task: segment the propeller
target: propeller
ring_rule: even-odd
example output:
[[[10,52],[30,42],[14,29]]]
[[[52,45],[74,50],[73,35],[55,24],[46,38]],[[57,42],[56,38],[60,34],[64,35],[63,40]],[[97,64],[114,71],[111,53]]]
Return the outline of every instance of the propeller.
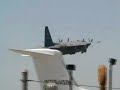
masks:
[[[102,41],[98,41],[95,43],[100,43]]]
[[[58,37],[58,41],[61,42],[64,40],[59,38]]]
[[[89,43],[90,42],[93,42],[93,38],[91,39],[88,38]]]
[[[68,37],[67,42],[69,42],[69,38]]]
[[[94,44],[92,43],[96,44],[94,43],[100,43],[102,41],[93,41],[93,37],[92,39],[88,38],[89,43]],[[90,47],[93,47],[93,45],[90,45]]]
[[[85,42],[84,37],[82,41],[83,42]]]
[[[90,42],[93,42],[93,40],[92,38]]]

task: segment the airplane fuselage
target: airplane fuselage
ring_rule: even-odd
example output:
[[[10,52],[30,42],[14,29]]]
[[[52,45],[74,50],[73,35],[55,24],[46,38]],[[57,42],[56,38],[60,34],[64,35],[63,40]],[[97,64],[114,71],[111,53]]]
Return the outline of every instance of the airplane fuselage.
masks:
[[[91,43],[89,43],[84,42],[84,44],[80,42],[72,42],[68,43],[69,42],[65,43],[59,43],[58,45],[56,42],[54,46],[47,47],[47,48],[54,49],[61,51],[63,55],[68,54],[74,54],[79,52],[84,53],[86,52],[88,47],[90,44]],[[83,44],[83,45],[82,46],[82,44]]]

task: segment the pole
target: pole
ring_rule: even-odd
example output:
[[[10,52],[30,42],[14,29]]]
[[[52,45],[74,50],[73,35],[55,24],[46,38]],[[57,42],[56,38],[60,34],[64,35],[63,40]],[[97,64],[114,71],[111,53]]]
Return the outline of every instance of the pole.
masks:
[[[22,85],[22,90],[28,90],[28,81],[27,83],[28,78],[28,74],[27,70],[24,72],[22,72],[22,76],[23,80],[22,78],[23,87]]]
[[[70,80],[69,90],[73,90],[72,86],[73,78],[73,73],[70,69],[69,72],[69,82]]]
[[[112,77],[113,65],[115,65],[117,60],[113,58],[110,58],[109,63],[110,63],[109,66],[109,90],[112,90]]]
[[[109,90],[112,90],[112,68],[113,70],[111,63],[109,66]]]
[[[75,70],[75,65],[71,64],[67,65],[66,66],[66,67],[69,73],[69,82],[70,82],[69,86],[69,90],[73,90],[72,83],[73,85],[73,70]]]

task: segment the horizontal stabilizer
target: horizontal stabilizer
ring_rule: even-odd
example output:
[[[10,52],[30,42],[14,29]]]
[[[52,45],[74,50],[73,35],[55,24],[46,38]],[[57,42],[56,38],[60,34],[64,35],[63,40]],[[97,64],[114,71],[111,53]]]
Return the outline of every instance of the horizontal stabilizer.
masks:
[[[9,49],[9,50],[14,52],[17,53],[21,54],[21,56],[30,56],[30,52],[23,50],[13,49]]]
[[[28,49],[24,50],[20,49],[9,49],[9,50],[14,52],[17,53],[21,54],[21,56],[38,56],[36,55],[43,54],[52,55],[57,54],[53,52],[58,50],[43,49]],[[59,51],[59,53],[60,53],[60,52]]]

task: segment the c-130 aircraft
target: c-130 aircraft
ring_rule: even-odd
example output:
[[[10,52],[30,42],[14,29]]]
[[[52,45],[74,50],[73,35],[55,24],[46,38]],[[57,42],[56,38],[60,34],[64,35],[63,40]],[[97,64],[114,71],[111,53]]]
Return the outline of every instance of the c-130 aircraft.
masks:
[[[51,34],[50,34],[48,26],[45,26],[45,39],[44,48],[55,49],[61,51],[63,55],[70,54],[70,55],[80,52],[82,53],[80,54],[85,53],[86,53],[87,49],[91,44],[91,42],[94,40],[92,39],[88,41],[90,42],[87,42],[83,39],[82,41],[76,40],[78,41],[69,41],[69,37],[67,42],[61,42],[64,40],[59,40],[59,43],[54,43],[52,39]],[[101,41],[97,42],[98,43]]]

